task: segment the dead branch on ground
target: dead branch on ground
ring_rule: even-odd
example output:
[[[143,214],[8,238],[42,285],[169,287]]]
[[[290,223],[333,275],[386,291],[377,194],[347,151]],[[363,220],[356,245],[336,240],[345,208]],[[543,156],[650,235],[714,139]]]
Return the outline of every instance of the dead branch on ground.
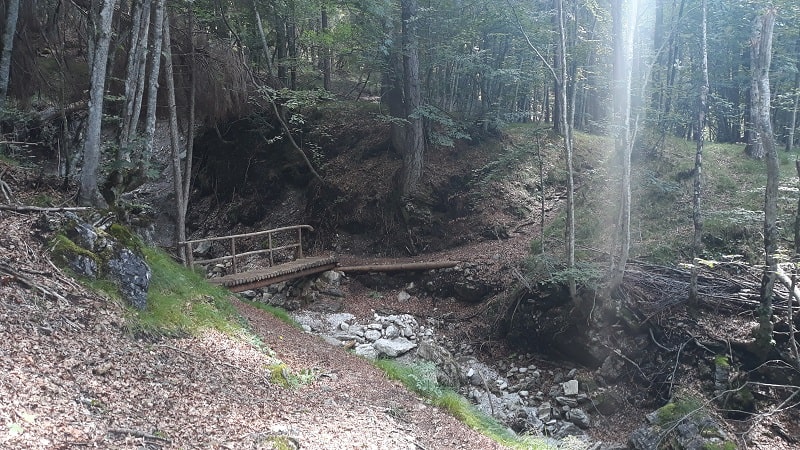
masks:
[[[56,212],[79,211],[83,211],[91,209],[91,207],[40,207],[28,205],[20,205],[0,204],[0,210],[5,210],[23,213],[26,212]]]

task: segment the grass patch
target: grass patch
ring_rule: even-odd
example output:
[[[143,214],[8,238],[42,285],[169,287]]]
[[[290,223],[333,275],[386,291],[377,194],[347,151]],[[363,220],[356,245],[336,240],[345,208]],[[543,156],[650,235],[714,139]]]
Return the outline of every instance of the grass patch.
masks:
[[[431,363],[426,362],[409,365],[403,364],[394,360],[376,360],[375,365],[386,373],[389,378],[402,382],[407,388],[429,400],[434,405],[447,411],[456,418],[477,431],[504,445],[518,449],[539,450],[554,449],[545,440],[531,436],[519,436],[510,431],[507,427],[488,415],[480,411],[456,392],[438,385],[436,381],[436,367]]]
[[[310,369],[304,369],[298,372],[294,372],[284,363],[278,362],[270,366],[269,365],[270,381],[275,384],[285,388],[293,388],[312,383],[316,378],[316,374]]]
[[[231,335],[242,334],[245,328],[238,313],[228,299],[230,293],[205,281],[202,276],[178,264],[167,254],[159,250],[151,248],[142,248],[145,258],[152,271],[147,308],[142,311],[131,311],[129,326],[132,331],[157,334],[191,334],[206,328],[212,328]]]

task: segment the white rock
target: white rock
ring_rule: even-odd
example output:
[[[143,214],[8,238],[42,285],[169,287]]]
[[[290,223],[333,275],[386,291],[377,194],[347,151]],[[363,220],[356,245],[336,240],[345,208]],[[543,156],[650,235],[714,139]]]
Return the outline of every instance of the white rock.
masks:
[[[368,329],[364,334],[364,338],[368,340],[369,341],[376,341],[380,339],[381,339],[382,335],[381,331],[373,329]]]
[[[563,390],[565,395],[569,396],[573,396],[579,394],[579,387],[578,380],[573,379],[566,382],[562,383]]]
[[[398,301],[403,302],[404,302],[410,299],[411,297],[412,296],[405,291],[400,291],[397,295],[397,297]]]
[[[396,338],[400,336],[400,331],[397,327],[393,325],[388,325],[384,331],[384,336],[388,339],[392,339]]]
[[[396,357],[409,351],[418,345],[404,338],[400,337],[392,340],[386,339],[380,339],[374,342],[373,344],[378,353],[390,357]]]
[[[354,353],[359,356],[371,359],[378,359],[378,352],[372,344],[359,344],[354,348]]]
[[[342,276],[342,272],[332,271],[325,271],[321,276],[326,282],[331,283],[337,283],[341,280]]]

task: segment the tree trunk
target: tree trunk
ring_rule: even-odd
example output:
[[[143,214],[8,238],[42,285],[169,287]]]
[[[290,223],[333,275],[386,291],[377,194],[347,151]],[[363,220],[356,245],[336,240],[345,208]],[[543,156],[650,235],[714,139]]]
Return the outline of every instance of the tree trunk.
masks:
[[[139,96],[139,74],[146,55],[145,51],[149,32],[150,12],[150,0],[140,0],[135,2],[132,14],[131,36],[128,59],[126,68],[125,91],[125,102],[119,141],[118,160],[130,160],[130,153],[127,148],[136,128],[137,124],[133,116],[136,104],[136,100]]]
[[[760,52],[764,50],[762,47],[762,41],[767,37],[763,35],[765,31],[763,27],[766,14],[756,19],[752,33],[750,51],[751,79],[748,110],[746,126],[746,131],[747,141],[745,151],[747,155],[755,159],[761,159],[765,157],[767,150],[764,146],[764,139],[760,134],[763,130],[761,125],[763,102],[766,101],[762,97],[765,93],[761,88],[761,84],[762,68],[759,66],[764,62],[762,58],[765,57]],[[769,95],[769,89],[765,92]],[[770,99],[766,99],[769,105]],[[769,38],[771,43],[771,35]]]
[[[692,214],[694,230],[692,252],[692,267],[689,298],[690,304],[696,306],[698,302],[697,280],[698,272],[696,265],[696,261],[702,250],[702,232],[703,224],[701,212],[702,172],[702,159],[704,147],[704,131],[706,124],[707,100],[709,89],[708,60],[707,51],[707,0],[702,0],[701,43],[701,60],[702,84],[700,88],[697,121],[697,140],[694,169],[693,196],[693,214]]]
[[[139,165],[140,174],[144,176],[150,164],[154,147],[154,140],[156,125],[157,95],[158,91],[158,83],[160,72],[161,57],[163,38],[164,18],[165,0],[156,0],[153,21],[153,45],[151,53],[151,67],[148,81],[147,94],[147,105],[144,144],[144,150]]]
[[[323,77],[323,88],[327,91],[331,91],[331,51],[330,47],[327,43],[323,45],[321,59],[321,66]],[[321,9],[321,29],[324,35],[328,32],[328,17],[327,8],[323,5]],[[325,42],[327,42],[326,38]]]
[[[183,177],[180,156],[181,152],[175,95],[175,87],[172,56],[169,17],[165,16],[163,24],[164,71],[167,85],[171,151],[173,179],[173,186],[176,204],[175,246],[182,261],[186,261],[185,248],[180,243],[186,241],[185,228],[185,219],[183,201]]]
[[[779,167],[777,150],[770,119],[770,95],[769,76],[773,31],[776,13],[774,9],[769,9],[755,21],[751,43],[753,87],[756,91],[755,97],[758,101],[752,105],[758,139],[765,155],[767,168],[767,182],[765,192],[764,244],[766,265],[762,280],[759,308],[757,312],[759,325],[756,335],[755,346],[757,354],[765,360],[773,345],[773,290],[777,265],[778,234],[777,221],[777,208]]]
[[[631,90],[632,72],[631,61],[637,2],[632,2],[628,18],[623,17],[623,12],[630,8],[623,8],[626,0],[611,0],[612,26],[613,67],[612,80],[613,99],[612,114],[612,132],[615,137],[615,150],[619,157],[621,166],[620,177],[620,193],[617,230],[614,245],[608,290],[610,294],[621,285],[630,250],[631,182],[632,131],[631,126]]]
[[[185,155],[184,182],[182,190],[183,196],[183,200],[181,204],[184,208],[180,212],[184,225],[188,209],[192,176],[193,149],[194,135],[196,124],[196,95],[197,79],[196,75],[197,67],[196,50],[194,40],[194,14],[193,3],[189,2],[189,25],[190,47],[190,81],[189,104],[187,130],[187,138]],[[186,255],[188,259],[192,255]]]
[[[20,0],[9,0],[7,3],[7,12],[2,45],[2,53],[0,56],[0,110],[4,109],[6,105],[10,75],[10,71],[13,46],[19,14],[19,10]]]
[[[93,205],[103,207],[107,206],[99,192],[98,185],[98,172],[100,159],[103,106],[108,55],[111,38],[111,27],[116,0],[100,0],[91,4],[89,25],[90,45],[92,49],[90,71],[91,75],[89,113],[84,148],[78,200],[79,205]]]
[[[133,110],[130,116],[130,123],[128,135],[128,142],[132,141],[136,136],[139,125],[146,87],[147,73],[147,54],[148,42],[148,37],[150,33],[152,9],[152,0],[146,0],[144,8],[143,17],[142,31],[144,38],[139,42],[140,61],[138,67],[138,73],[136,76],[136,86],[135,90],[136,94],[133,100]]]
[[[262,45],[265,61],[265,65],[269,79],[273,79],[273,73],[271,63],[271,54],[265,34],[260,14],[257,6],[258,4],[256,0],[253,0],[252,5],[256,20],[256,23],[260,40]]]
[[[419,78],[419,66],[417,30],[417,4],[416,0],[401,0],[403,72],[404,117],[406,121],[403,151],[403,162],[400,174],[399,187],[399,193],[402,197],[414,194],[418,189],[422,173],[424,150],[423,120],[418,111],[421,105],[421,96]]]
[[[577,288],[574,276],[575,258],[575,217],[573,163],[573,136],[571,123],[568,116],[567,75],[567,69],[565,16],[563,0],[557,0],[557,16],[558,40],[556,52],[558,63],[558,94],[557,102],[559,114],[558,118],[563,139],[566,176],[567,202],[567,220],[565,234],[568,277],[568,286],[570,297],[573,302],[577,302]]]

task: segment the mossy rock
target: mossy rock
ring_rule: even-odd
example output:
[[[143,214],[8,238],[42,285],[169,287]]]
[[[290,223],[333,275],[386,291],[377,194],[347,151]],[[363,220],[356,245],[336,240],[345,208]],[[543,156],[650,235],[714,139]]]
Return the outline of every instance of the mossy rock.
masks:
[[[656,411],[656,423],[661,426],[668,426],[684,419],[690,416],[701,415],[707,414],[698,400],[691,398],[684,399],[676,399],[668,403]]]
[[[107,232],[110,236],[117,240],[120,244],[132,250],[141,255],[142,254],[143,244],[140,238],[126,227],[115,223],[110,226]]]

